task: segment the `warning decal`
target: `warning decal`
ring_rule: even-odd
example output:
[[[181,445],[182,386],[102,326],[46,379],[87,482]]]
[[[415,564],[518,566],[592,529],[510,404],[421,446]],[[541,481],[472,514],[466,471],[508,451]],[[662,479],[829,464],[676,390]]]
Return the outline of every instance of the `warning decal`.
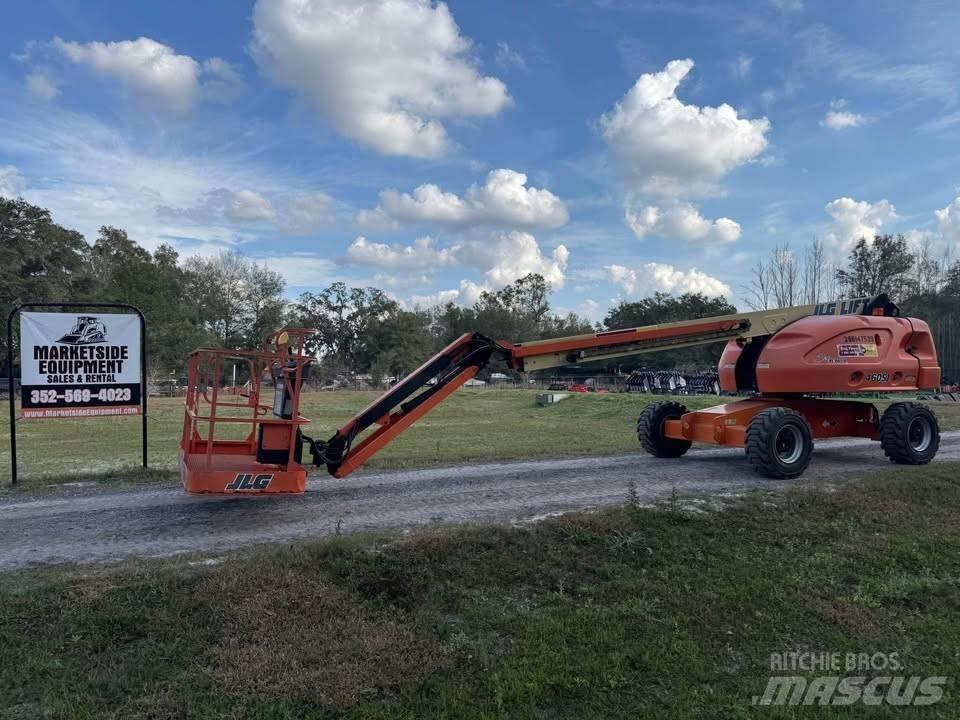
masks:
[[[844,343],[838,344],[837,349],[838,357],[869,358],[874,358],[878,357],[878,349],[876,343]]]

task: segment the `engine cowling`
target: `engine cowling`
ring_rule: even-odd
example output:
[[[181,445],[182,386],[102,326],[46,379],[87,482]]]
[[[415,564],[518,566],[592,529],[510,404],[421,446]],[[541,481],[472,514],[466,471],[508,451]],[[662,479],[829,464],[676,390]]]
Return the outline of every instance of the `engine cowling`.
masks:
[[[842,316],[811,316],[795,321],[772,336],[761,349],[754,364],[756,389],[765,394],[883,392],[939,388],[940,374],[933,338],[926,322],[913,318],[846,315]],[[744,359],[728,347],[724,355],[727,365]],[[742,372],[737,375],[738,382],[742,377]],[[721,360],[721,376],[724,368]]]

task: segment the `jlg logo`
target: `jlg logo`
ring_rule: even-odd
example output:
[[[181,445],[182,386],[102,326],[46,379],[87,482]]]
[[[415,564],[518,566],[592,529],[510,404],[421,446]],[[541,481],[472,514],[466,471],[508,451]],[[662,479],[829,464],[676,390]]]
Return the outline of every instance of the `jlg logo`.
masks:
[[[858,314],[865,308],[866,304],[867,298],[860,298],[846,301],[824,303],[816,304],[814,312],[815,315]]]
[[[266,490],[273,478],[273,474],[260,474],[254,475],[250,473],[239,473],[230,484],[226,485],[225,490],[230,491],[259,491]]]

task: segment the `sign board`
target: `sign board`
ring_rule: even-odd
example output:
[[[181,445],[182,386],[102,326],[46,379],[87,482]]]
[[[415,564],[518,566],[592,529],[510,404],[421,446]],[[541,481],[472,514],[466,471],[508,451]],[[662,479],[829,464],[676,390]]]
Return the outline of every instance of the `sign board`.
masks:
[[[132,314],[22,312],[20,316],[21,340],[21,414],[23,418],[74,417],[111,415],[135,415],[141,412],[141,329],[139,316]]]

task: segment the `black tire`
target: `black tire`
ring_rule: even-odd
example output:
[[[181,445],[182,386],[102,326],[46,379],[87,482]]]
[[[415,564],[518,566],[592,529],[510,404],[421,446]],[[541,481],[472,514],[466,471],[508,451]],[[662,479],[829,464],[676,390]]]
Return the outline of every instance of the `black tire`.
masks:
[[[921,465],[929,463],[936,456],[940,442],[940,430],[936,416],[927,406],[914,402],[899,402],[890,406],[884,413],[880,422],[880,440],[882,449],[888,458],[896,464]]]
[[[749,463],[758,474],[775,479],[789,479],[798,477],[804,472],[809,464],[813,448],[812,434],[809,426],[800,414],[788,408],[777,407],[765,410],[754,416],[747,429],[745,447]]]
[[[679,419],[687,412],[687,408],[682,404],[671,401],[663,401],[650,404],[640,414],[637,425],[637,437],[642,447],[651,455],[661,458],[674,458],[682,456],[690,448],[692,443],[686,440],[681,440],[665,437],[663,433],[664,421],[672,419]]]

